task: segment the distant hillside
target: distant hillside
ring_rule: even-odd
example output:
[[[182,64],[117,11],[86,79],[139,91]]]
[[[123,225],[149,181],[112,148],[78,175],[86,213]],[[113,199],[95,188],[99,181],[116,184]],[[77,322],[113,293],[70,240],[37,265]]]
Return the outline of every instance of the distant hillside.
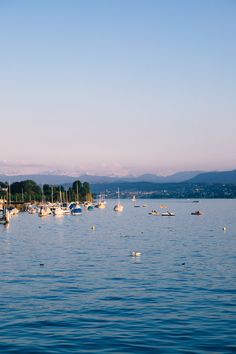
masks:
[[[87,182],[92,184],[93,183],[112,183],[120,180],[120,178],[119,177],[101,176],[85,174],[79,176],[79,180],[82,182]]]
[[[83,182],[86,181],[92,184],[105,183],[109,184],[110,183],[121,183],[125,182],[130,183],[142,182],[161,183],[174,183],[183,182],[188,180],[196,176],[203,171],[190,171],[184,172],[186,171],[182,172],[179,172],[169,176],[160,176],[153,174],[145,174],[138,176],[115,177],[104,176],[86,175],[82,175],[78,178]]]
[[[183,172],[178,172],[172,175],[164,177],[165,179],[165,183],[173,183],[184,182],[188,180],[193,178],[201,173],[203,173],[203,171],[185,171]]]
[[[212,172],[202,173],[187,181],[190,183],[203,183],[212,184],[216,183],[225,184],[236,184],[236,170],[231,170],[233,171],[214,172]]]
[[[140,182],[163,183],[174,183],[183,182],[199,174],[199,171],[192,171],[188,172],[179,172],[169,176],[158,176],[154,174],[145,174],[138,176],[116,177],[91,175],[85,174],[77,177],[73,177],[64,175],[37,174],[33,175],[22,175],[14,176],[0,175],[0,181],[4,182],[10,180],[11,183],[18,181],[28,180],[29,179],[34,180],[38,184],[52,184],[59,185],[64,184],[68,185],[79,179],[82,182],[87,182],[91,184],[96,184],[103,183],[107,184],[114,183],[125,183],[123,182],[132,183]]]
[[[83,182],[87,182],[91,184],[102,184],[107,185],[117,183],[117,184],[124,183],[159,183],[163,184],[168,183],[180,183],[184,182],[197,183],[206,183],[210,184],[215,183],[232,184],[236,184],[236,170],[231,171],[217,172],[210,172],[204,173],[196,171],[179,172],[169,176],[159,176],[152,174],[145,174],[138,176],[116,177],[105,176],[87,175],[87,174],[76,177],[74,177],[63,175],[38,174],[32,175],[22,175],[14,176],[0,175],[0,181],[4,182],[9,180],[11,184],[12,183],[17,181],[21,181],[30,179],[35,181],[38,185],[45,184],[64,185],[68,185],[72,184],[76,180],[80,180]]]
[[[92,192],[98,194],[104,192],[107,198],[116,198],[118,188],[120,189],[121,197],[124,198],[130,198],[135,194],[139,198],[191,198],[195,199],[204,198],[236,198],[236,170],[232,171],[202,173],[187,181],[182,181],[178,180],[178,177],[183,178],[183,174],[164,177],[160,177],[163,182],[155,182],[141,181],[144,179],[150,178],[155,180],[159,176],[149,175],[144,175],[137,177],[130,177],[131,181],[126,181],[125,178],[105,177],[103,179],[110,182],[102,182],[103,177],[95,176],[91,176],[91,180],[88,175],[76,177],[53,175],[30,175],[12,176],[0,175],[0,181],[12,183],[16,181],[21,181],[30,179],[35,181],[39,185],[45,184],[62,185],[66,188],[69,188],[75,180],[79,179],[90,183]],[[170,179],[177,180],[176,182],[166,182]],[[94,181],[99,180],[99,183],[91,183],[92,179]]]

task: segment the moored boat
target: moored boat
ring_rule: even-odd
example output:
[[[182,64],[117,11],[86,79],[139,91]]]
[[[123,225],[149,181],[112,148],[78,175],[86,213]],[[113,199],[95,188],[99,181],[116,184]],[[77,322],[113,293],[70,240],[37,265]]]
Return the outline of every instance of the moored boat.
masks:
[[[124,208],[124,206],[120,203],[119,203],[115,205],[113,210],[117,212],[122,212]]]
[[[41,217],[47,216],[51,214],[52,214],[51,209],[50,210],[49,206],[45,205],[41,205],[39,209],[38,215]]]
[[[93,206],[91,202],[86,201],[83,205],[86,210],[91,211],[92,211],[94,207]]]
[[[198,215],[196,216],[204,215],[202,214],[204,213],[199,210],[194,211],[196,212],[191,212],[191,215]]]
[[[11,206],[7,208],[10,214],[10,216],[17,215],[19,212],[20,211],[16,208],[12,206]]]
[[[167,208],[167,206],[163,204],[162,205],[161,203],[160,208],[163,209]]]
[[[160,215],[165,216],[175,216],[175,213],[168,211],[164,212]]]
[[[28,208],[27,210],[29,214],[36,214],[37,210],[36,208],[30,207],[32,208]]]
[[[53,208],[52,209],[52,214],[55,216],[60,216],[64,215],[64,212],[62,208],[60,207],[62,206],[57,206]]]
[[[120,198],[119,187],[118,189],[118,193],[117,191],[118,196],[118,200],[116,205],[114,206],[113,210],[117,212],[122,212],[124,208],[124,207],[120,202]]]
[[[106,203],[104,195],[101,195],[100,193],[99,197],[98,202],[95,206],[97,208],[103,209],[106,208]]]
[[[9,210],[6,208],[4,206],[1,212],[0,221],[1,224],[9,224],[11,215],[10,214]]]
[[[75,203],[75,204],[71,210],[71,215],[81,215],[82,213],[82,208],[79,203]]]
[[[153,210],[147,214],[152,215],[158,216],[159,214],[160,216],[160,212],[157,211],[157,210]]]

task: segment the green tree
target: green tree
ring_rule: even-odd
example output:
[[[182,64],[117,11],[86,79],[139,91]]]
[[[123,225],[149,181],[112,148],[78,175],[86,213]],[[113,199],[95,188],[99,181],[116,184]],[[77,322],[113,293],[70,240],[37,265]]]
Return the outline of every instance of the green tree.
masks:
[[[91,200],[92,199],[91,195],[90,186],[88,182],[86,182],[82,183],[81,181],[77,180],[75,181],[74,181],[71,188],[69,188],[68,193],[71,199],[76,200],[77,198],[77,192],[78,194],[78,198],[80,201],[84,201],[87,199]]]
[[[78,193],[80,193],[82,186],[82,185],[81,181],[77,180],[73,182],[72,187],[72,189],[76,194],[78,189]]]
[[[26,180],[19,182],[15,182],[10,185],[11,197],[12,200],[23,200],[28,201],[32,199],[39,200],[40,197],[41,199],[41,188],[32,180]]]
[[[88,182],[84,182],[83,185],[83,191],[88,194],[92,193],[91,192],[90,185]]]

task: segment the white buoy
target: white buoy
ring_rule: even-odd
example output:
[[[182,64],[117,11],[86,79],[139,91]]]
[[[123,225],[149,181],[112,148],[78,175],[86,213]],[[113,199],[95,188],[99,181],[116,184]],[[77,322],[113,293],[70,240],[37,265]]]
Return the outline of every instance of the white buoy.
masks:
[[[136,257],[137,257],[141,256],[141,252],[136,251],[132,251],[131,254],[131,256]]]
[[[222,230],[225,231],[228,229],[224,226]]]

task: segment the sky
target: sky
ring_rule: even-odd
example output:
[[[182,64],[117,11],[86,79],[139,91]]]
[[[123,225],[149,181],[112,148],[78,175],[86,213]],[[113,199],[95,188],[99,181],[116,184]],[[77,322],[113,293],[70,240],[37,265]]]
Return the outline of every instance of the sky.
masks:
[[[18,173],[48,171],[70,174],[88,173],[102,175],[121,175],[149,173],[164,175],[179,171],[202,170],[228,170],[236,168],[235,154],[236,148],[236,96],[236,0],[41,0],[0,0],[0,172]]]

